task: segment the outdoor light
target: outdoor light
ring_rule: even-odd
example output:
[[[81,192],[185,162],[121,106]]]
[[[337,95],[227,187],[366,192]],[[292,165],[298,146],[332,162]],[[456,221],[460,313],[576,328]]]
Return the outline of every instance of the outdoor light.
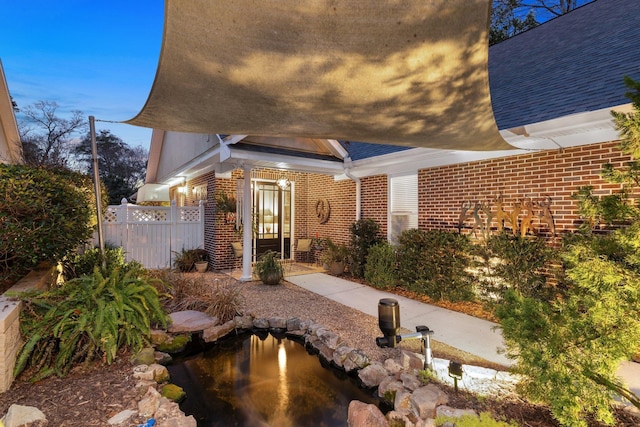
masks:
[[[462,378],[463,373],[462,364],[458,362],[451,360],[449,364],[448,371],[449,376],[454,379],[454,388],[457,393],[458,390],[458,380],[461,380]]]
[[[276,184],[283,190],[287,189],[290,185],[290,181],[287,177],[283,176],[281,176],[276,180]]]
[[[376,338],[376,344],[380,347],[388,347],[395,348],[396,344],[403,340],[414,339],[418,339],[422,340],[422,350],[425,357],[424,364],[424,369],[432,369],[433,367],[430,343],[430,336],[435,332],[424,326],[416,326],[416,333],[400,335],[397,334],[400,327],[400,318],[399,305],[397,300],[389,298],[380,299],[378,304],[379,322],[379,327],[384,336]]]
[[[385,337],[381,338],[376,338],[376,342],[379,347],[389,347],[394,348],[397,343],[396,336],[400,327],[400,320],[399,305],[396,299],[385,298],[380,300],[378,305],[379,321],[379,327]]]

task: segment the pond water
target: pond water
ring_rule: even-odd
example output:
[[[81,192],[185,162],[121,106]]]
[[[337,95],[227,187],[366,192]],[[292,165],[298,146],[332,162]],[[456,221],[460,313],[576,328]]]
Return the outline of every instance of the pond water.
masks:
[[[308,353],[303,344],[284,338],[265,335],[246,335],[223,341],[211,349],[169,366],[171,381],[184,389],[188,396],[180,405],[183,412],[196,418],[199,426],[252,426],[296,427],[311,426],[333,427],[347,426],[348,405],[352,399],[379,405],[379,400],[372,391],[359,387],[357,380],[332,367],[323,367],[318,356]]]

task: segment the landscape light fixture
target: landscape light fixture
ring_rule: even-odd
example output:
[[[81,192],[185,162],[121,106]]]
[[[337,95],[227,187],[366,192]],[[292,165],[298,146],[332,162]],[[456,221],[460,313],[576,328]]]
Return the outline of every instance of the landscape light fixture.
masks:
[[[455,392],[458,392],[458,380],[462,380],[463,371],[462,364],[458,362],[451,360],[449,364],[448,371],[449,376],[454,379],[454,386]]]
[[[403,340],[414,339],[420,339],[422,342],[422,349],[424,356],[424,369],[433,370],[432,354],[430,343],[430,337],[434,332],[424,325],[416,326],[416,333],[397,335],[400,328],[400,316],[399,305],[396,299],[384,298],[379,301],[378,307],[379,319],[379,327],[384,336],[376,338],[376,344],[380,347],[386,347],[395,348],[396,344]]]

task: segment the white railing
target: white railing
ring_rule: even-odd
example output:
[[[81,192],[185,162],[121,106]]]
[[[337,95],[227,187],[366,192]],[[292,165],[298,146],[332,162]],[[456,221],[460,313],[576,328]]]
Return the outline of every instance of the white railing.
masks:
[[[135,260],[143,264],[147,268],[166,268],[172,266],[175,253],[185,249],[204,248],[204,205],[201,200],[199,206],[177,207],[174,200],[171,207],[141,206],[128,204],[123,198],[123,203],[119,205],[109,205],[103,217],[103,235],[105,243],[123,247],[125,251],[127,261]],[[94,244],[98,243],[97,233],[94,233]]]

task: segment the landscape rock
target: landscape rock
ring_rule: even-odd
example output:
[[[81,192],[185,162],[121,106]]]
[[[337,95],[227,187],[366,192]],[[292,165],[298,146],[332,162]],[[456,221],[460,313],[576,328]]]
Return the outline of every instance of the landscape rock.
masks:
[[[394,377],[396,376],[389,375],[381,381],[378,387],[378,396],[383,398],[389,393],[395,393],[400,390],[404,389],[403,384]]]
[[[348,355],[353,350],[351,347],[344,345],[340,345],[333,353],[333,361],[335,365],[341,368],[345,367],[344,366],[344,362],[346,359]]]
[[[194,310],[187,310],[183,311],[175,312],[169,315],[171,322],[168,328],[169,333],[188,332],[195,332],[204,330],[214,326],[218,323],[218,319],[216,317],[212,317],[202,312]]]
[[[399,412],[408,414],[412,412],[412,405],[411,400],[412,392],[408,390],[403,388],[396,391],[395,398],[393,403],[394,407],[394,410]]]
[[[414,412],[421,418],[425,419],[430,418],[435,418],[436,412],[436,408],[440,405],[445,405],[448,401],[448,395],[434,384],[429,384],[414,391],[411,397],[411,401]]]
[[[378,407],[372,404],[368,404],[355,400],[350,402],[348,409],[348,416],[347,423],[349,427],[389,427],[389,423]]]
[[[327,346],[334,351],[341,343],[341,339],[339,335],[329,330],[321,328],[316,331],[316,334],[321,341]]]
[[[197,427],[197,422],[193,416],[185,416],[179,408],[177,403],[169,401],[168,399],[162,398],[160,401],[160,405],[153,415],[157,423],[157,427]]]
[[[409,390],[413,391],[417,389],[423,385],[422,381],[415,375],[406,372],[400,373],[400,380],[405,388],[409,389]]]
[[[205,343],[214,342],[230,333],[231,331],[235,330],[235,320],[231,320],[221,325],[215,326],[208,328],[203,331],[202,337]]]
[[[137,411],[129,409],[122,411],[110,418],[107,422],[109,425],[113,425],[116,426],[127,422],[133,417],[137,415]]]
[[[170,335],[165,331],[164,330],[152,329],[150,332],[150,340],[152,345],[157,345],[165,343],[166,341],[170,339]]]
[[[171,355],[165,352],[158,351],[154,351],[154,363],[159,364],[165,366],[169,365],[172,363],[173,359]]]
[[[150,365],[137,365],[134,369],[133,377],[139,380],[152,381],[157,383],[161,383],[167,381],[171,377],[166,367],[155,363]]]
[[[408,416],[408,412],[392,410],[387,413],[386,417],[390,425],[396,426],[411,427],[415,427],[415,423]]]
[[[154,353],[155,351],[153,347],[147,347],[140,350],[134,359],[134,363],[138,365],[149,365],[155,363]]]
[[[243,315],[245,316],[237,316],[234,318],[236,327],[237,329],[248,330],[252,329],[254,326],[254,320],[252,316],[248,315]]]
[[[152,417],[160,406],[160,400],[162,397],[158,391],[153,387],[149,387],[146,393],[143,397],[138,403],[138,410],[141,415],[145,417]]]
[[[281,317],[272,317],[268,319],[269,327],[271,329],[279,330],[283,330],[283,331],[287,329],[287,321],[285,318]]]
[[[373,388],[378,386],[388,375],[388,373],[384,367],[379,362],[375,362],[371,364],[358,371],[358,376],[362,382],[366,387]]]
[[[315,347],[314,347],[318,352],[319,357],[325,362],[330,363],[333,359],[333,350],[322,342],[319,341],[315,343]]]
[[[403,371],[403,367],[399,364],[393,359],[389,359],[385,360],[384,365],[385,369],[391,374],[397,374]]]
[[[300,319],[298,318],[291,318],[286,321],[286,327],[287,331],[295,331],[302,330],[302,323]]]
[[[401,353],[399,364],[407,369],[411,369],[424,370],[424,355],[404,350]]]
[[[12,404],[5,415],[2,419],[5,427],[44,427],[48,426],[48,422],[44,414],[36,407]]]
[[[343,364],[345,371],[349,373],[355,370],[359,370],[367,366],[370,361],[368,357],[365,353],[358,349],[357,349],[348,353],[346,358],[344,359]]]
[[[255,318],[253,321],[253,327],[257,329],[262,329],[266,330],[269,329],[269,322],[267,319],[263,318]]]

